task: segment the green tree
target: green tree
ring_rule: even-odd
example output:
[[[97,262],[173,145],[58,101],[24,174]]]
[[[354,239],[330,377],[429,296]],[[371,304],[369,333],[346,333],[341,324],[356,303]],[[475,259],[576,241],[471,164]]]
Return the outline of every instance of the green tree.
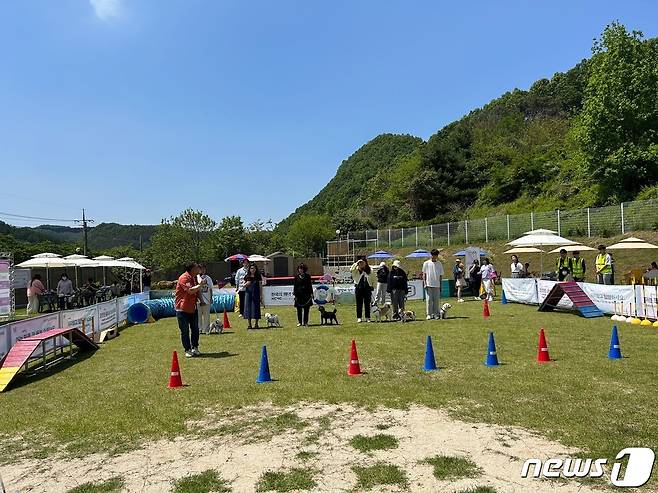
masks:
[[[580,141],[586,160],[587,170],[596,184],[598,200],[608,202],[632,198],[645,185],[656,181],[658,175],[658,43],[644,41],[642,33],[638,31],[628,32],[624,26],[616,22],[606,27],[600,39],[595,41],[593,48],[594,55],[591,61],[590,74],[578,127]]]
[[[186,209],[177,216],[162,220],[151,240],[152,244],[151,251],[153,261],[163,268],[179,267],[186,262],[191,261],[208,262],[214,260],[217,242],[217,226],[214,220],[201,211]]]
[[[248,253],[249,247],[246,229],[240,216],[226,216],[220,222],[217,232],[217,241],[218,257],[222,259],[239,252],[244,253]]]
[[[293,255],[311,256],[312,255],[322,255],[326,247],[326,242],[334,237],[335,233],[330,216],[324,215],[304,216],[292,224],[286,236],[286,246]]]
[[[251,253],[266,255],[273,252],[272,246],[273,224],[271,220],[264,221],[260,219],[256,219],[246,227],[246,241],[249,246],[247,250]]]

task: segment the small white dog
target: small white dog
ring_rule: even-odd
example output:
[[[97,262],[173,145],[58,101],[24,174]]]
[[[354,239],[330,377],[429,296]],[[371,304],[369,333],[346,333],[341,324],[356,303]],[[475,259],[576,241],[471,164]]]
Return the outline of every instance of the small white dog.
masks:
[[[381,322],[381,310],[377,304],[372,304],[370,310],[371,318],[372,320],[377,322]]]
[[[449,303],[444,303],[441,308],[440,310],[439,317],[441,319],[446,319],[447,317],[448,310],[452,308],[452,305]]]
[[[222,334],[224,329],[223,326],[223,321],[218,318],[219,319],[217,319],[211,323],[210,328],[208,334],[212,333],[213,331],[217,333],[218,334]]]
[[[278,315],[269,313],[265,313],[265,319],[267,323],[267,327],[281,327],[281,326]]]
[[[400,319],[403,323],[406,322],[415,321],[416,319],[416,315],[415,311],[409,310],[404,310],[400,309],[399,316],[400,314]]]

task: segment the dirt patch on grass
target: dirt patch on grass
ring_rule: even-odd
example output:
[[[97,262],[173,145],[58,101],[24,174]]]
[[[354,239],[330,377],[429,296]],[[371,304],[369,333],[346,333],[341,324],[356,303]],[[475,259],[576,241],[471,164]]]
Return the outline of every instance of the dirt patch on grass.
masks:
[[[522,429],[459,421],[449,417],[446,412],[417,406],[405,410],[382,408],[370,411],[361,408],[313,403],[302,403],[284,409],[268,405],[209,415],[203,422],[188,423],[189,435],[147,444],[141,449],[114,456],[99,454],[71,459],[54,456],[42,460],[26,459],[2,468],[1,474],[9,491],[34,492],[64,492],[85,482],[121,477],[124,482],[123,492],[154,492],[171,491],[175,482],[186,476],[213,470],[228,483],[234,492],[251,492],[256,490],[263,475],[269,471],[291,471],[297,468],[309,468],[315,471],[313,491],[355,491],[359,480],[353,467],[366,468],[383,463],[395,466],[404,474],[410,491],[461,491],[480,486],[490,486],[498,492],[547,491],[562,493],[596,491],[574,480],[549,482],[519,477],[523,461],[531,457],[546,458],[573,455],[576,451]],[[426,459],[435,456],[462,457],[476,465],[481,473],[477,477],[443,480],[435,478],[432,465]],[[349,442],[357,436],[376,437],[383,429],[398,441],[398,447],[371,451],[366,455],[355,450]],[[401,491],[401,486],[374,486],[373,491]]]

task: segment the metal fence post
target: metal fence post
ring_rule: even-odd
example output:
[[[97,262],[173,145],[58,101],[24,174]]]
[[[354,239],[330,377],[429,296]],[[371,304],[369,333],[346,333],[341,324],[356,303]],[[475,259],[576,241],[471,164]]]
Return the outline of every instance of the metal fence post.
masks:
[[[560,211],[561,210],[557,209],[557,223],[558,235],[561,235],[561,230],[560,215]]]
[[[534,213],[532,212],[530,213],[531,223],[531,230],[534,230]]]
[[[402,228],[400,229],[401,233],[401,246],[404,247],[404,228]]]
[[[489,218],[485,217],[485,242],[489,243],[488,242],[488,219]]]
[[[377,236],[376,237],[376,248],[379,248],[379,242],[378,244],[379,238],[379,229],[377,229],[376,232]]]
[[[469,221],[465,220],[465,243],[468,244],[468,222]]]
[[[587,211],[587,224],[588,238],[591,237],[591,230],[590,213],[590,209],[588,206]]]
[[[430,225],[430,231],[431,245],[433,248],[433,225]]]
[[[620,205],[621,215],[621,234],[625,234],[624,217],[624,204],[622,201]]]
[[[448,222],[447,225],[447,245],[450,246],[450,222]]]
[[[510,219],[509,214],[506,215],[507,229],[507,236],[508,242],[510,239]]]
[[[388,245],[390,248],[392,244],[391,241],[391,230],[389,227],[388,232]]]
[[[417,248],[418,246],[418,226],[416,226],[415,229],[416,245]]]

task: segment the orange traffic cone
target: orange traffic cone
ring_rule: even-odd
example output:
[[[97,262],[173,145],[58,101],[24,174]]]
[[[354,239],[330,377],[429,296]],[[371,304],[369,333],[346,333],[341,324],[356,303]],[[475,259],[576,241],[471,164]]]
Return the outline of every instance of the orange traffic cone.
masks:
[[[228,316],[226,309],[223,314],[223,329],[227,329],[231,328],[230,322]]]
[[[348,369],[347,373],[349,376],[353,376],[362,374],[359,361],[356,347],[355,340],[352,340],[351,345],[350,360]]]
[[[537,356],[537,362],[540,363],[551,362],[549,352],[543,328],[541,328],[539,335],[539,340]]]
[[[488,318],[490,317],[490,313],[489,304],[487,299],[484,300],[483,309],[483,316],[484,318]]]
[[[176,388],[183,387],[183,385],[178,361],[177,352],[174,350],[172,358],[172,364],[169,381],[168,388]]]

